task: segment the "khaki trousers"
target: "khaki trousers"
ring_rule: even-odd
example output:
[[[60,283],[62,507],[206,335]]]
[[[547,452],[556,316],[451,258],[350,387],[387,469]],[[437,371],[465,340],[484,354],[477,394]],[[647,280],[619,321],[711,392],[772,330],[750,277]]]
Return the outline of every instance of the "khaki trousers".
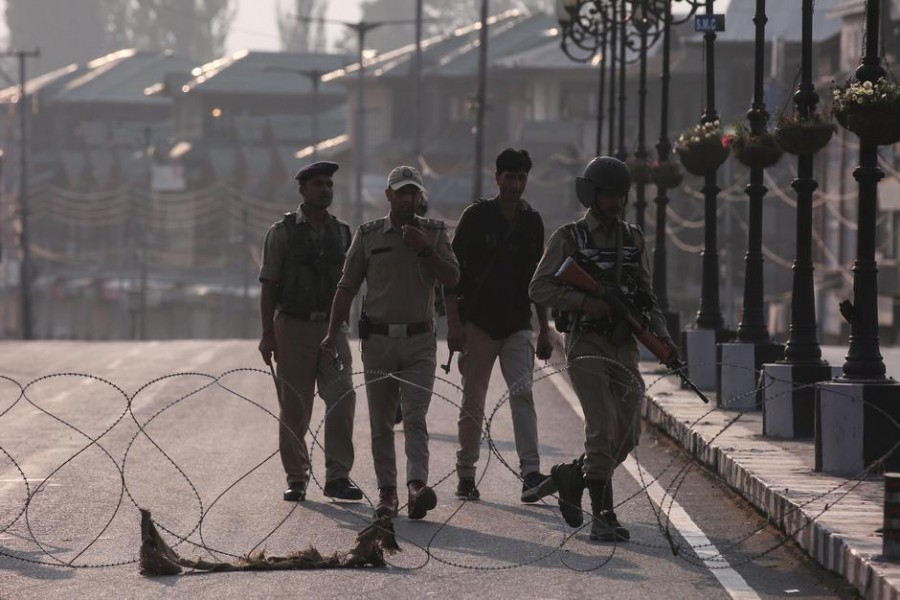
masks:
[[[279,358],[275,371],[279,380],[279,403],[280,407],[279,450],[288,483],[306,483],[309,479],[310,460],[305,435],[309,427],[317,384],[319,394],[325,402],[324,449],[326,473],[326,482],[348,477],[354,461],[354,449],[352,439],[356,397],[353,389],[351,355],[345,327],[336,340],[336,348],[344,366],[343,372],[337,370],[331,357],[321,355],[320,344],[326,333],[328,323],[304,321],[278,313],[273,322]]]
[[[486,396],[494,363],[499,358],[501,370],[509,391],[509,402],[521,476],[541,470],[538,443],[537,421],[532,392],[534,360],[534,350],[531,330],[522,330],[496,341],[480,328],[470,323],[465,323],[466,347],[459,360],[463,386],[463,399],[458,422],[457,473],[459,477],[475,477],[476,471],[475,466],[479,458]]]
[[[419,480],[427,483],[429,472],[429,441],[426,418],[432,395],[436,363],[436,340],[433,331],[404,338],[393,338],[375,333],[362,342],[362,357],[364,365],[371,429],[373,459],[378,488],[397,486],[397,472],[394,437],[395,416],[398,403],[402,404],[405,451],[407,460],[406,481]]]
[[[639,409],[644,387],[638,368],[639,355],[636,342],[633,338],[623,345],[614,345],[607,336],[586,332],[577,332],[566,336],[567,359],[569,363],[569,375],[585,415],[585,451],[584,472],[585,478],[593,480],[610,478],[616,468],[636,445],[639,433]]]

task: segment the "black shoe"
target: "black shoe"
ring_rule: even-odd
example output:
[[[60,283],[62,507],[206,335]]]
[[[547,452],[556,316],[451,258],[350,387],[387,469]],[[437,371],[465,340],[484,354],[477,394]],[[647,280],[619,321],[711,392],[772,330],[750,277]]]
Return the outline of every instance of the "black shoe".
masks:
[[[323,490],[325,496],[341,500],[361,500],[363,497],[363,492],[347,478],[340,478],[326,483]]]
[[[591,529],[589,537],[592,541],[611,542],[622,542],[630,540],[630,533],[618,521],[614,512],[610,511],[603,511],[602,513],[593,515]]]
[[[398,512],[398,502],[397,489],[393,486],[379,488],[379,502],[375,510],[375,514],[376,518],[392,518],[396,516]]]
[[[480,493],[476,486],[474,477],[460,477],[457,488],[455,493],[458,497],[470,500],[478,500],[480,497]]]
[[[538,501],[544,496],[556,490],[554,489],[545,493],[541,493],[542,490],[546,490],[547,486],[542,486],[545,480],[552,479],[546,475],[539,472],[532,472],[526,474],[523,479],[521,501],[525,503],[534,503]]]
[[[410,519],[421,519],[425,517],[428,511],[435,508],[437,500],[436,495],[433,489],[420,480],[413,480],[408,483],[409,498],[407,507],[408,511],[408,515]]]
[[[288,484],[288,486],[283,495],[283,500],[288,501],[297,502],[304,501],[306,496],[306,483],[300,482],[293,482]]]
[[[585,488],[585,483],[580,465],[580,461],[576,460],[571,463],[564,463],[552,466],[551,477],[558,491],[558,502],[561,513],[566,523],[572,527],[580,527],[583,523],[583,514],[581,506],[582,495]]]

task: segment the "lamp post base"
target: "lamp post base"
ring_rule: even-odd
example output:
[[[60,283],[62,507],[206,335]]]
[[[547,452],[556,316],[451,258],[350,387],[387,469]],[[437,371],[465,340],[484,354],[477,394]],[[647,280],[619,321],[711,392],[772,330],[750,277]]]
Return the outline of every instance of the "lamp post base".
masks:
[[[900,383],[889,379],[883,381],[865,382],[830,381],[816,386],[815,409],[815,470],[847,477],[859,475],[875,461],[882,460],[884,464],[877,470],[894,471],[900,469],[900,450],[890,452],[900,439]]]
[[[815,429],[815,384],[832,379],[840,374],[842,368],[825,363],[808,365],[798,364],[775,363],[763,365],[763,437],[788,439],[813,438]]]
[[[716,362],[717,358],[716,345],[716,329],[686,329],[682,333],[682,355],[687,368],[687,375],[697,387],[704,391],[714,391],[716,387]]]
[[[761,385],[761,371],[764,364],[780,360],[783,356],[784,348],[783,344],[768,341],[756,343],[734,342],[717,345],[717,404],[719,408],[744,411],[751,410],[759,410],[762,406],[764,389]]]

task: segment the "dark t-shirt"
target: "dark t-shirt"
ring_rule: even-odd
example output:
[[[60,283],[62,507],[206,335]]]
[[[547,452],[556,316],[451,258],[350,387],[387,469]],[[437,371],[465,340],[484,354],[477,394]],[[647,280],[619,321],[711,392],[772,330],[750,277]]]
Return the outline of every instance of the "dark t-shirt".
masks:
[[[508,221],[501,212],[497,197],[489,200],[481,200],[467,207],[460,218],[452,244],[460,265],[460,279],[456,291],[460,298],[460,313],[463,321],[472,323],[485,331],[494,339],[502,339],[517,331],[531,328],[531,302],[528,291],[529,284],[543,251],[544,229],[541,216],[524,201],[520,201],[515,221]]]

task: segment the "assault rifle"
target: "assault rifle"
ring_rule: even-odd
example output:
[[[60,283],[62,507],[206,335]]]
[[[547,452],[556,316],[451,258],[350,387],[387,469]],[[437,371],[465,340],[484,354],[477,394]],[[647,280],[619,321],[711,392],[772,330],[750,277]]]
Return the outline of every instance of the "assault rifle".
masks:
[[[601,299],[608,304],[613,316],[618,319],[624,319],[637,339],[665,366],[676,373],[684,384],[698,395],[706,404],[710,401],[703,393],[684,373],[685,364],[677,358],[676,349],[651,331],[647,325],[637,318],[621,298],[612,291],[601,287],[599,283],[578,265],[572,257],[567,257],[555,274],[556,278],[561,281]]]

